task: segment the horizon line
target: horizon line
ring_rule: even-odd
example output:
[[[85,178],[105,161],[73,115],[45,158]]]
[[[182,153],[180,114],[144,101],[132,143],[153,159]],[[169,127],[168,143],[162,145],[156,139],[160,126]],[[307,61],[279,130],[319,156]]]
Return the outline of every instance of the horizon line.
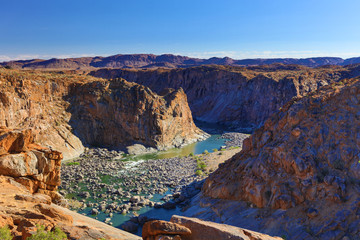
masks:
[[[225,51],[223,52],[219,52],[187,53],[128,53],[106,54],[62,54],[46,55],[28,54],[13,56],[4,55],[0,55],[0,63],[15,61],[43,60],[58,59],[81,58],[91,57],[92,58],[96,57],[100,57],[104,58],[119,55],[152,55],[157,56],[168,55],[186,57],[207,60],[213,58],[217,58],[221,59],[228,58],[239,61],[243,60],[260,59],[300,59],[323,58],[339,58],[345,60],[360,57],[360,53],[344,53],[349,57],[343,57],[338,55],[328,54],[320,55],[322,54],[311,52],[302,52],[305,53],[309,53],[305,56],[300,54],[297,57],[295,54],[301,52],[293,52],[294,54],[293,56],[287,55],[282,55],[283,52],[272,52],[270,51],[260,52],[257,54],[249,54],[249,56],[237,57],[235,52],[231,52],[227,56]],[[310,53],[314,53],[313,55]]]

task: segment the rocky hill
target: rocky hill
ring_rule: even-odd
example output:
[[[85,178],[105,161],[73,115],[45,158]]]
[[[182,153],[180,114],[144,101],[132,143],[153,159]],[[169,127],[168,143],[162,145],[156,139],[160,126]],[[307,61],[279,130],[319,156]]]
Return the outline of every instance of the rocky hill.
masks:
[[[158,55],[150,54],[120,54],[112,56],[104,57],[99,56],[93,57],[70,58],[62,59],[57,59],[55,58],[47,60],[38,59],[13,61],[0,63],[0,66],[9,66],[14,68],[35,69],[80,69],[111,68],[154,68],[163,67],[168,68],[189,67],[203,65],[209,65],[214,64],[218,65],[241,66],[266,65],[275,63],[286,64],[296,64],[311,67],[317,67],[325,65],[342,65],[360,63],[359,58],[344,59],[335,57],[319,57],[298,59],[294,58],[255,59],[246,59],[238,60],[227,57],[221,58],[215,57],[207,59],[192,58],[188,57],[169,54]]]
[[[202,190],[203,194],[212,198],[229,200],[244,201],[255,207],[264,210],[252,210],[258,214],[257,226],[254,230],[274,233],[276,228],[285,230],[291,239],[345,239],[358,239],[360,235],[360,150],[359,143],[360,121],[359,115],[360,109],[360,79],[350,79],[331,84],[311,93],[304,97],[293,98],[290,102],[283,106],[279,112],[273,115],[250,137],[244,141],[243,150],[220,166],[218,170],[211,174],[206,181]],[[276,223],[270,224],[270,220],[276,218]],[[231,211],[236,211],[232,206]]]
[[[109,81],[88,76],[52,72],[24,71],[0,69],[0,125],[9,128],[31,128],[35,135],[35,141],[50,146],[64,154],[64,158],[68,159],[79,155],[84,149],[83,145],[96,144],[116,148],[122,148],[128,144],[140,144],[162,149],[192,142],[202,138],[207,135],[197,128],[192,121],[192,116],[186,101],[186,96],[182,90],[169,90],[161,96],[155,94],[148,88],[121,80]]]
[[[298,65],[291,65],[276,64],[272,65],[247,67],[209,66],[205,66],[180,69],[133,70],[119,69],[102,69],[91,72],[90,75],[109,79],[119,77],[125,78],[128,81],[135,82],[147,86],[157,93],[161,92],[163,88],[183,88],[187,95],[190,107],[195,118],[207,122],[216,122],[237,127],[253,129],[260,125],[272,114],[277,111],[284,104],[294,97],[301,96],[317,89],[322,86],[347,78],[359,75],[359,66],[344,67],[334,66],[323,67],[314,69]]]

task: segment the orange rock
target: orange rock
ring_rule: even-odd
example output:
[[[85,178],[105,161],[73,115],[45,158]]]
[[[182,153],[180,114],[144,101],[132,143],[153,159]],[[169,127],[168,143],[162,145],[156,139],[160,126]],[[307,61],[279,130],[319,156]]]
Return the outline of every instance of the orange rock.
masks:
[[[360,109],[360,79],[351,79],[332,86],[327,86],[303,98],[295,98],[284,106],[281,111],[273,115],[250,137],[244,141],[244,147],[242,151],[227,161],[206,180],[202,190],[204,195],[217,198],[248,201],[260,208],[268,206],[277,209],[289,209],[301,204],[307,207],[319,202],[338,203],[345,201],[355,194],[359,197],[359,193],[354,193],[347,189],[357,188],[355,179],[360,179],[359,143]]]
[[[143,227],[142,234],[143,239],[147,239],[150,237],[154,237],[160,235],[179,235],[183,236],[190,235],[191,231],[187,228],[178,224],[165,221],[157,220],[153,220],[155,221],[150,221],[145,223]]]

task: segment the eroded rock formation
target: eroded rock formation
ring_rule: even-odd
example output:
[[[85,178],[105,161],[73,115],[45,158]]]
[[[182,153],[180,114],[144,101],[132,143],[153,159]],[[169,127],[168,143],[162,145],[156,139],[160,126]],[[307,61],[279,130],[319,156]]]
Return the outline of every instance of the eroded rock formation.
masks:
[[[209,176],[204,185],[202,191],[204,195],[214,198],[249,202],[259,208],[289,210],[293,218],[299,224],[310,225],[308,232],[317,237],[343,236],[347,233],[351,236],[360,236],[359,230],[353,228],[351,224],[360,224],[360,140],[359,136],[360,128],[360,79],[350,79],[324,87],[320,91],[314,92],[302,98],[295,98],[282,107],[281,111],[271,116],[260,129],[256,130],[254,134],[243,142],[243,150],[220,166],[218,170]],[[337,222],[345,228],[335,226],[331,228],[333,221]],[[291,212],[293,208],[297,210]]]
[[[82,85],[78,85],[71,90],[69,100],[72,104],[68,110],[72,113],[71,124],[82,141],[94,145],[98,145],[114,147],[122,147],[138,143],[162,150],[172,147],[177,147],[206,138],[207,134],[197,128],[193,122],[191,112],[187,103],[187,99],[186,95],[182,89],[177,90],[169,89],[160,96],[154,93],[148,88],[138,84],[128,82],[122,79],[107,81],[97,81]]]
[[[354,66],[345,68],[334,66],[314,69],[296,65],[277,65],[245,67],[207,66],[168,70],[164,69],[150,70],[106,69],[101,69],[90,73],[91,75],[110,79],[118,77],[147,86],[154,91],[159,93],[165,88],[183,88],[188,97],[189,105],[192,111],[194,118],[207,122],[217,122],[237,127],[253,129],[258,127],[270,116],[293,97],[302,96],[317,89],[322,86],[330,84],[344,78],[354,77],[359,75],[359,67]]]
[[[125,232],[118,230],[99,222],[94,222],[90,219],[79,214],[74,213],[57,205],[61,205],[66,206],[67,201],[56,191],[60,183],[60,174],[62,155],[61,153],[47,148],[42,147],[34,143],[34,136],[30,129],[20,130],[22,129],[15,130],[0,128],[0,183],[1,187],[0,192],[0,227],[7,225],[16,239],[25,239],[35,233],[38,226],[44,226],[46,230],[50,231],[59,226],[67,235],[71,239],[139,239],[139,238]]]
[[[61,153],[34,144],[34,137],[30,129],[20,130],[13,130],[2,128],[0,128],[0,175],[12,177],[18,182],[26,186],[30,193],[43,193],[49,195],[53,201],[59,204],[65,204],[64,199],[55,191],[60,184],[60,173],[61,161],[63,158]]]
[[[174,215],[169,222],[156,220],[144,223],[142,235],[144,240],[164,239],[175,240],[218,240],[222,239],[243,240],[251,240],[255,239],[260,240],[280,240],[283,238],[274,237],[245,229],[222,224],[205,221],[196,218],[192,218]]]
[[[83,144],[94,144],[112,147],[118,147],[136,143],[161,149],[187,144],[206,137],[205,133],[198,129],[193,123],[191,113],[187,103],[187,97],[181,89],[167,91],[162,97],[142,86],[121,80],[111,81],[81,75],[65,73],[43,72],[0,69],[0,125],[9,128],[31,128],[34,135],[34,140],[44,146],[50,146],[54,149],[63,153],[65,159],[75,158],[85,150]]]

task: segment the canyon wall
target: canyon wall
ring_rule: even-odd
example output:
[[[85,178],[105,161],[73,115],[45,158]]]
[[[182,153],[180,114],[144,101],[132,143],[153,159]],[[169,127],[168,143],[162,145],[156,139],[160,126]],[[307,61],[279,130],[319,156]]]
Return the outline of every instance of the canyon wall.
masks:
[[[262,124],[270,115],[279,110],[279,108],[294,97],[304,95],[319,88],[320,87],[347,77],[358,74],[357,68],[351,69],[336,66],[314,69],[296,65],[267,65],[269,66],[247,67],[206,66],[181,69],[165,70],[167,69],[147,70],[102,69],[91,72],[90,75],[109,79],[118,77],[147,86],[154,91],[158,93],[164,88],[183,88],[187,96],[194,118],[207,122],[216,122],[242,128],[254,129]]]
[[[189,143],[205,138],[207,135],[196,127],[193,122],[191,113],[187,103],[187,97],[181,89],[177,90],[168,89],[161,97],[147,88],[134,83],[128,83],[123,80],[110,81],[89,76],[59,72],[24,71],[0,69],[0,125],[9,128],[31,128],[35,137],[35,141],[63,153],[65,159],[73,158],[82,153],[85,145],[93,145],[119,148],[129,144],[137,143],[160,149],[164,149]]]
[[[221,165],[215,172],[210,175],[204,184],[202,192],[205,196],[218,199],[242,201],[248,202],[250,206],[267,209],[263,211],[264,218],[269,218],[270,212],[275,209],[288,210],[283,212],[285,216],[277,221],[286,225],[291,222],[296,222],[297,226],[305,226],[303,230],[316,236],[323,240],[333,235],[336,240],[340,236],[360,236],[358,229],[360,222],[360,135],[360,79],[351,79],[341,81],[322,88],[304,97],[295,98],[282,107],[281,111],[273,115],[250,137],[244,141],[242,151]]]
[[[188,105],[186,95],[181,88],[177,90],[167,89],[161,96],[154,93],[148,88],[138,84],[128,82],[122,79],[116,79],[109,81],[98,81],[72,87],[67,100],[72,103],[68,110],[72,115],[70,122],[75,129],[75,133],[82,141],[93,145],[97,145],[113,147],[123,147],[138,143],[162,150],[172,147],[179,147],[205,138],[208,135],[196,127],[192,119],[192,115]]]

